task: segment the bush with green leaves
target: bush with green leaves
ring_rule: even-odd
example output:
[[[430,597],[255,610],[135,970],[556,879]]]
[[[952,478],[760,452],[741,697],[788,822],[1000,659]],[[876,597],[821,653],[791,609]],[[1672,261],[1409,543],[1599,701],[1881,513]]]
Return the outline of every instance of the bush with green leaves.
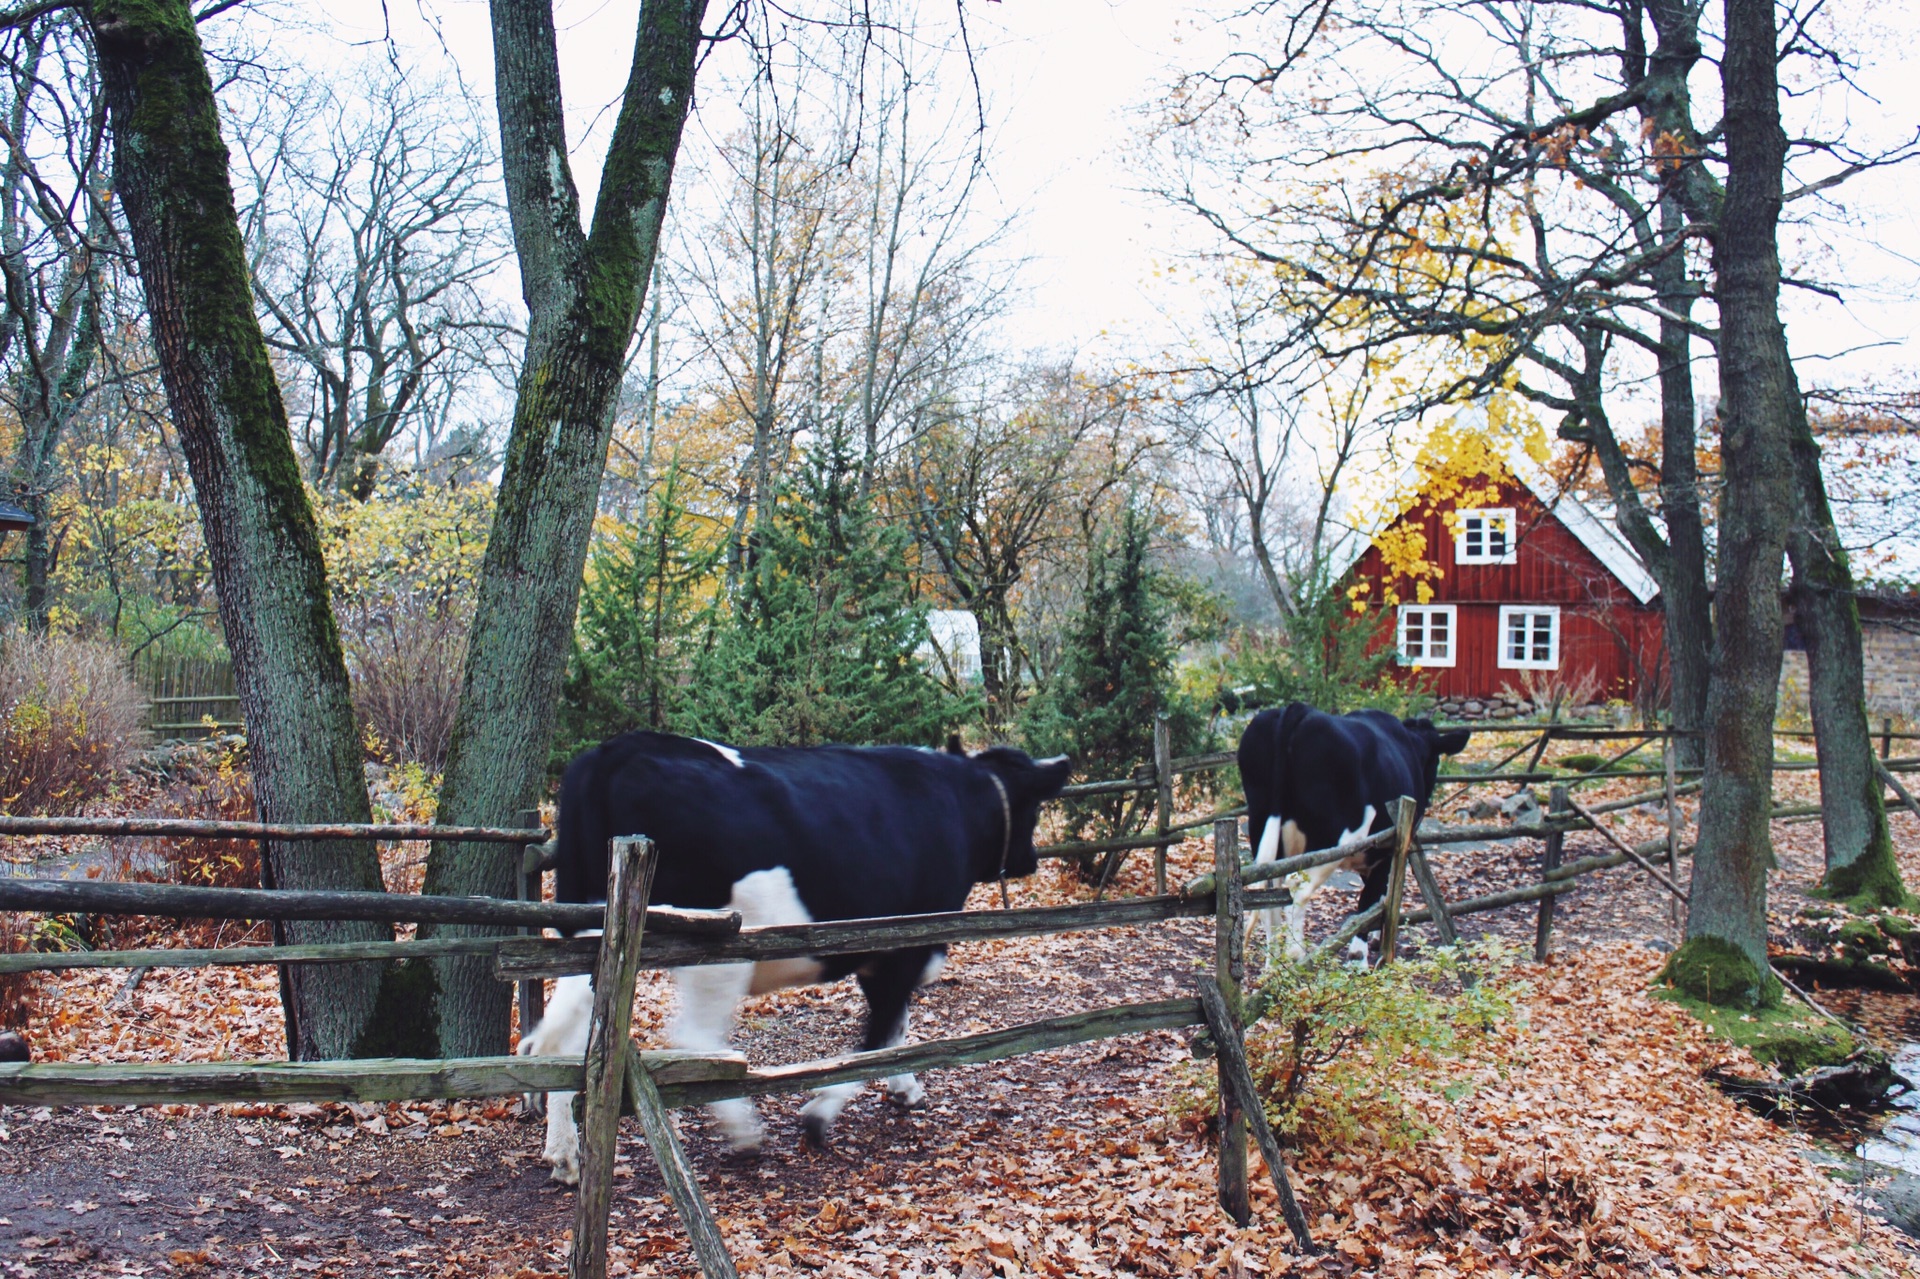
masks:
[[[1144,515],[1130,506],[1111,537],[1097,544],[1089,563],[1088,583],[1081,607],[1071,620],[1058,669],[1023,711],[1020,724],[1027,748],[1036,756],[1073,755],[1078,775],[1095,780],[1125,777],[1135,765],[1152,759],[1155,716],[1168,714],[1173,754],[1189,754],[1205,747],[1206,720],[1196,703],[1180,695],[1175,671],[1174,584],[1149,563],[1150,523]],[[1111,836],[1138,825],[1150,810],[1137,796],[1120,795],[1067,804],[1067,825],[1077,836],[1097,822]]]
[[[1354,613],[1344,595],[1334,588],[1302,593],[1303,609],[1277,632],[1246,630],[1232,640],[1219,662],[1219,687],[1227,688],[1253,687],[1258,705],[1279,706],[1296,700],[1333,713],[1372,708],[1403,716],[1424,713],[1433,699],[1419,680],[1402,680],[1391,644],[1375,643],[1381,623],[1377,612]]]
[[[1460,1060],[1512,1015],[1524,989],[1510,973],[1513,957],[1496,938],[1452,948],[1433,948],[1376,968],[1354,967],[1333,956],[1275,964],[1259,985],[1270,1002],[1263,1018],[1247,1030],[1247,1056],[1270,1123],[1284,1144],[1297,1147],[1366,1145],[1403,1150],[1428,1132],[1415,1099],[1422,1094],[1457,1098],[1473,1085]],[[1211,1071],[1195,1081],[1181,1103],[1189,1113],[1218,1106]]]
[[[979,710],[975,696],[951,694],[915,654],[928,637],[927,606],[915,599],[909,565],[910,538],[906,528],[888,523],[871,500],[859,496],[856,465],[844,435],[834,435],[811,450],[794,481],[783,489],[753,548],[733,598],[716,619],[710,644],[695,662],[692,683],[672,720],[681,731],[741,745],[810,745],[824,743],[934,745]]]

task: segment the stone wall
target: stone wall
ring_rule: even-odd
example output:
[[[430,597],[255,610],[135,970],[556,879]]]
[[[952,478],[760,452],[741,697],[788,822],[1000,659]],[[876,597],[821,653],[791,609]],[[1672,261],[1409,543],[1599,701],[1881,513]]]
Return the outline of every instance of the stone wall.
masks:
[[[1920,718],[1920,633],[1899,626],[1864,620],[1863,637],[1867,710],[1872,714],[1910,719]],[[1788,650],[1783,656],[1780,692],[1780,713],[1783,718],[1804,720],[1808,717],[1806,653]]]

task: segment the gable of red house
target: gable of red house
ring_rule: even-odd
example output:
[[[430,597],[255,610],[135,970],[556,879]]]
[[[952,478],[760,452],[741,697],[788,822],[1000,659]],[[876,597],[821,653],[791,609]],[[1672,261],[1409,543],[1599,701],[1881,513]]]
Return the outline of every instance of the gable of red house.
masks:
[[[1362,551],[1341,582],[1380,619],[1374,645],[1394,648],[1401,669],[1443,699],[1488,698],[1507,691],[1585,690],[1585,701],[1615,699],[1658,706],[1665,703],[1664,625],[1654,580],[1620,535],[1571,494],[1559,494],[1544,476],[1466,486],[1480,491],[1473,506],[1462,506],[1451,523],[1446,517],[1453,504],[1418,499]],[[1391,570],[1377,543],[1383,537],[1415,530],[1425,536],[1425,562],[1439,570],[1423,602],[1416,582]],[[1482,500],[1490,487],[1498,491],[1494,501]]]

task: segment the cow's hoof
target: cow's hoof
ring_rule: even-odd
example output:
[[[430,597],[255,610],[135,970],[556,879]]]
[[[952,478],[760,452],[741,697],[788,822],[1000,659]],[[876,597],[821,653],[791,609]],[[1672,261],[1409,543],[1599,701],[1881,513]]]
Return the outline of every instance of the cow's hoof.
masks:
[[[1363,967],[1367,965],[1370,955],[1368,943],[1364,939],[1356,937],[1348,943],[1345,953],[1347,959],[1350,963]]]
[[[916,1080],[911,1087],[898,1090],[888,1089],[887,1096],[892,1104],[901,1109],[910,1110],[922,1108],[927,1104],[927,1094],[923,1086]]]
[[[566,1187],[574,1187],[578,1185],[580,1178],[577,1163],[557,1163],[552,1168],[550,1174],[550,1180]]]
[[[825,1153],[831,1151],[832,1147],[828,1136],[829,1124],[824,1118],[818,1115],[803,1113],[801,1120],[803,1149]]]

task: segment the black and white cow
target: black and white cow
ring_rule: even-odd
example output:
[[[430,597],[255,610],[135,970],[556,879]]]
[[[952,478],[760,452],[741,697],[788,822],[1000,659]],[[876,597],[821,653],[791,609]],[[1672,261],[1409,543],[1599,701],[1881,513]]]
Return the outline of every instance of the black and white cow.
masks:
[[[1382,711],[1366,710],[1335,716],[1298,702],[1261,712],[1251,720],[1238,745],[1238,762],[1247,801],[1249,837],[1257,842],[1255,861],[1262,863],[1355,842],[1392,824],[1391,803],[1401,796],[1413,796],[1423,817],[1437,777],[1439,756],[1460,752],[1470,739],[1468,730],[1440,733],[1428,719],[1397,719]],[[1379,846],[1343,860],[1287,877],[1294,904],[1286,909],[1287,954],[1295,960],[1303,956],[1305,905],[1339,869],[1360,871],[1365,882],[1355,914],[1371,908],[1386,892],[1392,849]],[[1268,909],[1261,917],[1271,947],[1280,912]]]
[[[1037,867],[1033,836],[1039,803],[1059,793],[1073,766],[1066,757],[1036,762],[1016,748],[995,747],[973,755],[896,747],[740,748],[648,731],[617,737],[576,757],[562,780],[557,837],[556,898],[590,902],[604,898],[611,837],[649,835],[659,850],[650,901],[685,908],[733,908],[750,927],[959,910],[974,884],[1030,875]],[[862,1048],[872,1050],[903,1041],[910,997],[944,962],[945,946],[920,946],[895,951],[767,962],[706,965],[675,970],[679,1007],[671,1034],[675,1046],[710,1052],[727,1048],[737,1006],[747,995],[856,975],[870,1008]],[[587,977],[563,978],[546,1017],[519,1046],[527,1054],[577,1054],[585,1051],[592,998]],[[571,1094],[549,1096],[546,1157],[563,1183],[577,1181],[577,1132],[571,1117]],[[764,1133],[753,1103],[737,1098],[711,1107],[734,1150],[756,1149]],[[821,1088],[802,1111],[806,1135],[818,1144],[859,1084]],[[925,1092],[911,1073],[888,1078],[889,1095],[904,1106],[918,1104]]]

